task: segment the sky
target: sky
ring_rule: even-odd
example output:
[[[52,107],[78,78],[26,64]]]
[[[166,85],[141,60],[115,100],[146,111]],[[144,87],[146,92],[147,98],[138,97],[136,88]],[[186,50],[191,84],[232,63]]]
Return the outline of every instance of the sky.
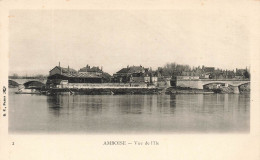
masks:
[[[112,74],[124,67],[134,65],[141,65],[145,67],[151,67],[155,69],[168,63],[175,62],[179,64],[187,64],[193,66],[210,66],[218,68],[227,69],[244,68],[250,66],[249,30],[250,32],[249,20],[247,16],[239,13],[234,13],[224,10],[205,11],[191,10],[41,10],[13,10],[9,14],[14,18],[10,18],[9,25],[9,71],[10,75],[16,73],[20,75],[30,75],[43,74],[47,75],[51,69],[61,63],[62,67],[69,67],[77,70],[87,65],[94,66],[102,66],[104,71]]]

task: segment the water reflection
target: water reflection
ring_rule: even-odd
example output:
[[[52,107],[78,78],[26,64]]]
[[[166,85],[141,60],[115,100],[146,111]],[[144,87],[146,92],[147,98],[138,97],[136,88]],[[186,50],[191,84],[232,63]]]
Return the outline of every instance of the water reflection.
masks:
[[[177,102],[176,104],[177,98],[176,100],[176,95],[170,95],[170,110],[173,114],[175,112],[176,106]]]
[[[245,112],[249,111],[248,110],[249,103],[248,101],[249,97],[246,95],[242,96],[237,94],[225,94],[205,95],[201,94],[193,95],[177,94],[179,95],[124,95],[112,96],[104,95],[100,96],[96,95],[75,95],[71,96],[69,95],[65,95],[47,96],[47,103],[51,112],[58,116],[61,110],[73,110],[74,107],[83,108],[86,114],[101,114],[103,108],[105,112],[113,112],[121,114],[153,114],[154,112],[158,112],[162,114],[174,114],[175,111],[182,112],[212,113],[216,111],[227,112],[233,112],[233,110]]]
[[[144,113],[145,100],[145,96],[141,96],[143,97],[141,99],[140,96],[136,95],[125,95],[127,96],[121,95],[120,98],[117,98],[118,101],[116,103],[118,108],[122,114],[140,114]]]
[[[74,96],[66,95],[56,95],[54,96],[48,96],[47,99],[47,103],[49,107],[49,112],[52,113],[57,116],[60,116],[61,113],[69,114],[74,110],[80,110],[82,113],[83,109],[86,115],[91,114],[99,114],[102,112],[103,98],[99,96],[91,96],[73,95]]]
[[[9,99],[10,104],[9,123],[10,131],[35,131],[42,132],[46,131],[51,132],[106,132],[120,133],[125,132],[129,133],[134,132],[225,132],[248,132],[250,125],[250,94],[187,94],[165,95],[79,95],[35,96],[10,94]]]

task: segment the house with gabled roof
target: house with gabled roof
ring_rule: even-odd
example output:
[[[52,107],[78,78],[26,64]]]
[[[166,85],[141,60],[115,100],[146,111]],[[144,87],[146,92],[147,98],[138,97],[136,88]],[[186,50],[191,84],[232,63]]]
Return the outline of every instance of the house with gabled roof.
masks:
[[[113,82],[122,83],[151,83],[158,80],[156,78],[149,69],[150,68],[146,68],[140,65],[141,66],[128,66],[125,68],[120,69],[119,71],[114,74],[113,75]],[[153,77],[155,78],[152,78]]]
[[[79,70],[78,72],[81,73],[90,73],[98,75],[101,75],[103,72],[102,66],[100,69],[97,65],[97,68],[96,66],[90,67],[89,65],[85,65],[87,66],[80,69]]]
[[[49,71],[49,74],[47,82],[47,86],[49,86],[56,87],[56,86],[61,84],[64,80],[65,81],[68,83],[102,83],[103,78],[102,75],[95,74],[90,72],[78,72],[74,69],[67,67],[69,68],[64,68],[60,66],[60,63],[59,66],[55,66],[54,68]]]
[[[69,67],[69,66],[66,68],[60,66],[60,64],[59,62],[59,66],[55,66],[54,68],[49,71],[49,76],[51,76],[57,74],[62,74],[60,75],[65,74],[74,74],[78,72],[74,69]]]

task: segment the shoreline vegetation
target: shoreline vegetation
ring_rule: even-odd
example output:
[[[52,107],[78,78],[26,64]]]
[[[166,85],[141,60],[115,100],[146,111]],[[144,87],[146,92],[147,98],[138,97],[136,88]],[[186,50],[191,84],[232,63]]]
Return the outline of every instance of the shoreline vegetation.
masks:
[[[234,93],[232,87],[224,87],[212,89],[199,89],[179,87],[175,87],[161,88],[156,87],[154,88],[63,88],[41,89],[24,89],[29,91],[27,92],[20,92],[20,94],[34,94],[55,95],[64,95],[62,94],[69,95],[121,95],[133,95],[137,94],[141,95],[150,94],[163,95],[163,94],[167,95],[176,94],[213,94],[217,93],[224,94],[232,94]],[[240,94],[249,93],[250,93],[250,87],[249,85],[240,88]],[[15,92],[18,93],[19,95],[19,92]],[[14,87],[9,87],[12,88]]]
[[[234,93],[232,89],[223,88],[217,89],[196,89],[190,88],[174,87],[170,87],[166,89],[158,88],[98,88],[78,89],[53,89],[49,92],[51,95],[60,94],[70,94],[89,95],[132,95],[137,94],[141,95],[148,94],[155,94],[159,95],[163,94],[167,95],[176,94],[213,94],[217,93],[224,94],[232,94]],[[241,89],[240,94],[246,93],[250,93],[250,89],[245,89],[247,90],[242,90]]]
[[[224,94],[234,94],[233,89],[227,87],[223,88],[215,89],[195,89],[191,88],[175,87],[170,87],[168,88],[119,88],[98,88],[78,89],[54,89],[49,92],[52,94],[71,94],[90,95],[127,95],[142,94],[140,95],[149,94],[155,94],[159,95],[163,94],[167,95],[176,94],[213,94],[217,93]],[[240,90],[240,94],[246,93],[250,93],[250,88],[245,88],[247,89],[242,89]]]

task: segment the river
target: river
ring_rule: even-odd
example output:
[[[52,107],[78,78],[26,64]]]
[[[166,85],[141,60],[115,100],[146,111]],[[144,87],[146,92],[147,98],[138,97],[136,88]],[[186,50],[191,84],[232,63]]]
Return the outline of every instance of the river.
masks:
[[[249,133],[250,129],[250,94],[187,94],[165,95],[69,95],[49,96],[41,95],[19,94],[14,93],[17,89],[9,88],[9,132],[13,134],[69,134],[130,134],[143,133],[147,134],[154,133],[243,133]]]

